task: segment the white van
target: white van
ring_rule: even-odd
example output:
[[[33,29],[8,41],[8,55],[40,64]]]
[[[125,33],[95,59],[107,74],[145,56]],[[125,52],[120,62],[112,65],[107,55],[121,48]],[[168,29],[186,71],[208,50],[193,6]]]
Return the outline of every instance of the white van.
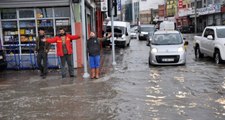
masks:
[[[125,47],[130,45],[131,38],[130,34],[131,34],[130,28],[130,24],[129,22],[115,21],[114,22],[114,35],[115,45]],[[108,22],[105,35],[106,37],[107,33],[111,33],[111,22],[112,21]],[[111,45],[112,40],[111,38],[103,42],[103,46],[106,46]]]
[[[168,32],[168,30],[172,31],[175,30],[175,23],[170,21],[162,21],[164,22],[160,23],[160,30],[164,31],[167,30]]]

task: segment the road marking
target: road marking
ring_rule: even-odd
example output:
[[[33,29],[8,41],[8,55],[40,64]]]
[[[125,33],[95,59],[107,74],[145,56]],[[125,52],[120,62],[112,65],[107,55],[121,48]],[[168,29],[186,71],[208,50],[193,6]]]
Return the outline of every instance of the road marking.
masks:
[[[174,77],[174,79],[182,83],[183,83],[185,79],[183,78],[185,77]]]

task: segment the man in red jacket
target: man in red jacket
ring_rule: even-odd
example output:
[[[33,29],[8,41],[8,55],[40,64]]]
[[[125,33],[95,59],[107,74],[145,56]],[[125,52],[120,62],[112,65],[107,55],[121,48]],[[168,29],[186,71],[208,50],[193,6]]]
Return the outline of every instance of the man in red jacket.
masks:
[[[65,64],[67,61],[67,63],[69,70],[70,77],[74,77],[75,75],[74,76],[74,71],[72,59],[72,46],[71,44],[72,40],[78,39],[81,37],[77,35],[74,35],[66,34],[65,30],[62,28],[60,28],[59,31],[60,35],[53,38],[49,38],[45,40],[46,42],[51,43],[57,43],[57,56],[59,56],[61,60],[61,66],[62,78],[65,78],[66,76],[66,71]]]

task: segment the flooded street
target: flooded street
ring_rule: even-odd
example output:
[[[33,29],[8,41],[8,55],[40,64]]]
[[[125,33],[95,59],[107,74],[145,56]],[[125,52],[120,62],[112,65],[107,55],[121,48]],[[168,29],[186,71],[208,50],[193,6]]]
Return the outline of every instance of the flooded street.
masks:
[[[189,43],[188,49],[187,62],[184,66],[148,66],[149,48],[144,41],[132,40],[130,47],[123,49],[117,47],[116,54],[116,58],[117,64],[114,69],[112,66],[111,51],[107,49],[103,52],[102,61],[102,66],[101,70],[102,78],[95,80],[82,80],[82,69],[76,70],[77,78],[69,78],[62,80],[59,70],[51,70],[46,79],[41,79],[37,70],[23,71],[5,71],[0,73],[0,120],[225,120],[225,64],[221,65],[216,65],[212,59],[207,57],[200,60],[195,59],[193,48],[193,35],[185,35]]]

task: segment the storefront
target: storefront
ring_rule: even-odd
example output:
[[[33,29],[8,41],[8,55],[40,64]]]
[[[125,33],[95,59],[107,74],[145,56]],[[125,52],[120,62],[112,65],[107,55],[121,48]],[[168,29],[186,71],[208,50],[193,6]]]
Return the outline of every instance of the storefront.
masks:
[[[225,5],[223,6],[221,6],[222,19],[221,21],[222,25],[225,25]]]
[[[0,32],[3,49],[5,49],[7,53],[7,59],[9,68],[16,69],[36,68],[37,66],[36,60],[36,56],[34,52],[36,37],[38,36],[38,30],[41,28],[45,30],[47,37],[53,37],[57,35],[59,28],[65,28],[67,32],[71,34],[80,33],[80,31],[76,31],[76,25],[75,21],[76,17],[81,15],[77,15],[74,8],[75,4],[70,4],[70,0],[47,0],[43,1],[27,0],[1,0],[0,3],[1,13],[0,24],[0,28],[2,28]],[[50,51],[48,55],[49,59],[48,64],[50,68],[59,68],[59,60],[56,54],[56,45],[52,43]],[[78,67],[78,65],[83,63],[78,63],[77,58],[82,57],[81,54],[77,55],[81,51],[82,47],[77,47],[76,40],[72,44],[74,48],[73,50],[74,56],[73,58],[74,62],[74,68]],[[91,20],[93,15],[90,11],[87,22],[90,22],[88,25],[91,26]],[[87,29],[91,29],[89,26]]]

